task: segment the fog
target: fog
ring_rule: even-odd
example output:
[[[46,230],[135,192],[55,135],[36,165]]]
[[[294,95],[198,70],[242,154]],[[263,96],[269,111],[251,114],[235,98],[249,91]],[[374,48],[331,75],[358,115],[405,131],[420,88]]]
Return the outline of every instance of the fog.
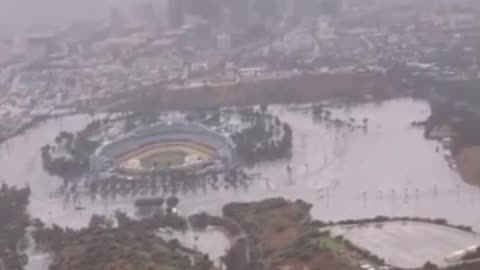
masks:
[[[10,35],[25,32],[35,32],[48,31],[68,24],[72,22],[79,21],[98,20],[107,17],[110,7],[126,7],[128,3],[133,1],[125,0],[84,0],[80,1],[72,0],[0,0],[0,36]]]
[[[149,2],[158,3],[162,1],[141,0],[137,1],[129,0],[85,0],[81,1],[69,0],[0,0],[0,37],[9,37],[27,32],[28,33],[48,32],[73,22],[80,21],[100,20],[107,18],[109,11],[112,7],[120,7],[128,10],[142,2]],[[430,7],[434,5],[455,3],[456,5],[479,6],[478,1],[466,0],[461,1],[443,0],[438,1],[434,0],[416,1],[408,0],[404,1],[388,0],[369,0],[364,2],[370,4],[393,7],[397,6],[402,7],[408,6],[425,7]],[[357,2],[350,0],[343,0],[344,5],[349,5],[350,2]]]
[[[89,265],[86,269],[120,269],[95,265],[91,255],[113,259],[102,244],[92,253],[66,257],[56,249],[36,251],[33,229],[60,236],[44,246],[56,247],[76,232],[40,229],[42,223],[75,229],[117,226],[128,231],[129,226],[108,225],[107,219],[119,211],[139,219],[144,203],[167,204],[167,208],[154,206],[155,217],[172,223],[161,237],[182,239],[181,244],[210,255],[216,261],[225,254],[226,247],[239,245],[247,265],[257,266],[249,251],[259,251],[259,262],[279,261],[278,270],[292,258],[299,263],[306,259],[331,269],[358,269],[365,261],[379,267],[391,260],[400,267],[421,267],[426,259],[444,266],[447,254],[472,243],[456,230],[480,232],[480,217],[467,210],[480,206],[480,93],[480,0],[0,0],[0,185],[0,269],[22,269],[23,255],[30,257],[26,270],[70,269],[76,259]],[[170,229],[198,229],[193,225],[175,227],[175,215],[187,216],[201,212],[220,216],[225,204],[260,201],[274,197],[311,204],[309,215],[318,222],[307,222],[306,216],[284,213],[289,222],[252,222],[262,214],[237,218],[267,227],[263,230],[251,230],[235,217],[211,221],[215,232],[175,234]],[[331,261],[353,252],[351,268],[330,267],[313,254],[284,254],[299,247],[280,243],[291,235],[291,243],[302,243],[301,251],[310,252],[310,244],[334,251]],[[353,251],[348,245],[324,235],[303,247],[304,235],[322,224],[350,237],[355,246],[380,258]],[[394,226],[380,230],[384,223],[395,220],[438,224],[438,232],[420,226]],[[351,232],[340,226],[348,224],[366,226]],[[96,236],[73,243],[88,247]],[[275,212],[277,204],[258,208]],[[26,235],[29,249],[19,250]],[[413,246],[421,252],[412,255]],[[307,265],[297,269],[316,269]]]

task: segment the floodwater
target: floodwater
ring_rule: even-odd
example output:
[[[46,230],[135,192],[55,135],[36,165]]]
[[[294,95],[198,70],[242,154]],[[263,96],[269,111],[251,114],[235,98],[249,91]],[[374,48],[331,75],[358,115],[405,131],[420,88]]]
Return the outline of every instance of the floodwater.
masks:
[[[280,196],[290,199],[302,199],[313,204],[312,214],[314,218],[324,220],[337,220],[353,218],[373,217],[378,215],[397,216],[417,216],[448,219],[450,223],[468,225],[480,232],[480,217],[465,210],[480,206],[480,190],[464,183],[456,171],[450,167],[443,154],[438,142],[424,140],[422,129],[409,127],[411,122],[427,119],[430,107],[425,102],[408,99],[400,99],[379,103],[366,104],[332,109],[334,117],[345,119],[353,117],[359,122],[366,117],[370,120],[367,132],[361,128],[338,127],[314,120],[309,112],[283,107],[273,107],[269,109],[277,111],[281,119],[291,123],[294,135],[292,159],[265,164],[250,169],[261,176],[246,189],[213,191],[181,194],[179,209],[184,215],[205,211],[220,215],[222,206],[230,202],[251,201]],[[31,130],[27,134],[16,137],[0,146],[0,168],[6,183],[22,186],[28,183],[32,189],[30,208],[31,215],[60,225],[75,228],[86,226],[92,213],[111,215],[118,208],[130,213],[135,211],[132,198],[113,201],[98,200],[92,203],[89,198],[83,198],[75,205],[50,196],[62,181],[43,172],[40,155],[40,147],[47,143],[51,143],[60,130],[74,131],[82,128],[93,119],[86,116],[72,116],[57,120],[53,120]],[[293,171],[289,177],[286,169],[289,163]],[[74,211],[79,205],[86,208],[81,211]]]
[[[374,217],[378,215],[395,216],[406,216],[439,217],[446,218],[452,223],[471,225],[476,229],[480,229],[480,218],[464,210],[480,205],[480,193],[478,188],[465,184],[455,170],[450,167],[443,154],[438,142],[425,140],[422,129],[410,127],[412,122],[426,119],[429,114],[429,107],[426,103],[409,99],[401,99],[375,104],[368,104],[345,108],[335,109],[333,115],[344,120],[353,117],[360,120],[366,117],[369,121],[368,131],[346,127],[338,128],[314,121],[309,113],[298,111],[294,112],[279,108],[280,118],[290,123],[294,131],[294,147],[292,160],[259,166],[253,170],[261,173],[262,179],[245,191],[235,191],[211,193],[206,196],[198,196],[192,195],[183,200],[182,206],[186,209],[219,210],[224,203],[231,201],[249,201],[276,196],[280,196],[292,199],[303,199],[313,204],[312,214],[314,218],[325,220],[338,220],[354,218]],[[287,169],[288,163],[293,168],[292,177],[288,176]]]
[[[452,256],[455,253],[477,245],[480,241],[480,235],[475,233],[467,232],[449,227],[423,223],[411,222],[387,222],[375,224],[356,226],[338,226],[331,229],[333,235],[341,235],[357,246],[365,249],[386,260],[386,264],[405,269],[410,269],[421,268],[428,260],[440,267],[445,267],[449,265],[447,258]]]
[[[435,218],[445,218],[454,224],[466,224],[480,231],[480,217],[464,210],[480,205],[480,190],[463,182],[456,170],[452,169],[443,154],[438,142],[424,140],[423,129],[411,127],[411,122],[427,119],[430,107],[425,102],[408,99],[401,99],[375,104],[370,104],[334,109],[334,117],[345,119],[352,117],[358,119],[369,118],[368,131],[346,127],[338,128],[314,121],[309,113],[300,111],[293,112],[279,107],[280,118],[290,123],[294,131],[294,143],[293,156],[291,160],[262,165],[252,170],[261,173],[261,179],[246,190],[209,192],[208,196],[191,194],[182,200],[181,207],[189,212],[203,210],[219,213],[225,203],[233,201],[250,201],[277,196],[293,199],[303,199],[313,204],[312,215],[315,219],[328,220],[340,220],[354,218],[374,217],[378,215],[395,216],[417,216]],[[289,177],[286,167],[290,164],[293,174]]]

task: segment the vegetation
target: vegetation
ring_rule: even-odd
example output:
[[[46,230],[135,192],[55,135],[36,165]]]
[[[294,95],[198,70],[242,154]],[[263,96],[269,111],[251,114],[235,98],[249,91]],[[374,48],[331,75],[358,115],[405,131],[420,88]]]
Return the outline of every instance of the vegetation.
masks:
[[[216,216],[213,216],[206,213],[199,213],[189,217],[189,221],[191,222],[193,228],[202,230],[208,227],[206,226],[221,227],[226,231],[228,235],[232,236],[236,236],[240,235],[242,231],[239,225],[230,219]]]
[[[149,270],[170,269],[186,269],[205,270],[212,269],[213,264],[206,257],[191,250],[181,247],[176,241],[166,242],[149,232],[142,230],[126,230],[121,228],[117,229],[100,229],[94,228],[71,233],[52,246],[55,257],[50,269],[54,270],[73,269],[116,269],[120,270],[141,269]],[[190,260],[190,255],[196,258],[193,264]]]
[[[467,261],[469,260],[473,260],[480,259],[480,247],[476,247],[478,248],[473,252],[468,253],[461,258],[461,260]]]
[[[345,253],[353,257],[357,256],[339,239],[331,238],[328,233],[320,233],[309,221],[309,213],[311,205],[300,200],[292,202],[279,198],[274,198],[255,203],[233,203],[226,205],[223,209],[224,216],[234,220],[245,233],[245,237],[233,246],[226,257],[226,264],[229,269],[275,269],[289,268],[294,269],[316,269],[320,266],[324,269],[353,270],[355,265],[345,260]]]
[[[450,266],[442,269],[449,270],[475,270],[480,269],[480,262],[476,262],[472,263],[466,263],[453,266]],[[433,269],[435,270],[440,268],[431,268],[429,269],[427,268],[424,269],[427,270]]]
[[[478,102],[480,97],[477,90],[477,85],[472,82],[458,83],[460,82],[452,82],[453,85],[448,84],[451,88],[441,85],[440,90],[430,99],[431,114],[426,123],[425,136],[429,139],[430,133],[435,127],[446,124],[453,128],[455,135],[452,152],[456,153],[464,147],[480,145],[480,116],[478,113]]]
[[[26,227],[29,225],[30,221],[29,217],[26,212],[26,209],[29,203],[30,190],[28,187],[20,189],[13,187],[9,187],[3,183],[0,190],[0,256],[6,269],[22,269],[24,264],[26,263],[27,258],[21,254],[20,244],[25,234]]]
[[[423,267],[424,270],[437,270],[438,268],[438,266],[434,264],[429,261],[427,261]]]
[[[368,124],[369,120],[368,118],[358,119],[356,119],[352,117],[348,119],[343,120],[335,118],[332,117],[332,112],[321,105],[314,105],[312,111],[314,119],[324,121],[327,123],[332,124],[337,127],[354,127],[366,129],[368,128]]]
[[[159,227],[172,226],[176,229],[186,229],[185,220],[172,214],[160,215],[147,219],[133,220],[124,213],[117,211],[113,220],[103,216],[94,215],[91,219],[88,227],[77,231],[66,228],[61,228],[55,225],[47,229],[40,221],[36,222],[34,237],[38,244],[55,254],[55,258],[50,268],[54,270],[73,269],[117,269],[121,270],[140,269],[150,270],[169,269],[181,269],[204,270],[213,269],[213,264],[206,255],[198,253],[182,246],[177,240],[165,241],[154,234]],[[195,258],[193,262],[189,258]]]
[[[480,262],[476,261],[475,262],[471,262],[459,264],[454,265],[445,267],[446,268],[441,268],[438,266],[428,261],[425,264],[422,268],[424,270],[435,270],[439,269],[450,270],[475,270],[480,269]]]
[[[98,133],[102,125],[109,120],[96,120],[91,123],[84,129],[74,134],[69,132],[63,131],[55,138],[55,145],[53,146],[47,144],[41,148],[43,165],[46,171],[53,175],[59,176],[65,179],[69,179],[80,176],[89,169],[90,156],[98,146],[99,142],[91,139],[92,136]],[[58,154],[63,151],[65,153]]]
[[[279,118],[269,113],[266,106],[262,106],[261,111],[248,111],[245,116],[250,122],[250,126],[232,135],[232,139],[236,144],[239,155],[247,164],[251,164],[262,161],[271,160],[288,157],[291,151],[293,134],[292,129],[289,124],[281,122]]]
[[[115,212],[114,219],[111,219],[101,215],[93,215],[90,220],[88,228],[78,231],[74,231],[68,228],[62,228],[56,225],[47,228],[39,221],[37,221],[35,227],[36,229],[33,234],[34,239],[38,244],[50,247],[56,243],[73,234],[82,232],[86,233],[97,230],[108,230],[121,229],[129,231],[143,230],[144,231],[154,231],[160,228],[171,228],[175,230],[183,231],[187,229],[187,224],[186,219],[174,214],[168,213],[157,212],[154,216],[137,220],[132,219],[122,211]]]
[[[312,237],[312,239],[309,239],[309,244],[320,248],[326,250],[333,252],[338,252],[344,249],[345,249],[345,244],[337,239],[333,238],[328,235],[321,235],[317,237]]]

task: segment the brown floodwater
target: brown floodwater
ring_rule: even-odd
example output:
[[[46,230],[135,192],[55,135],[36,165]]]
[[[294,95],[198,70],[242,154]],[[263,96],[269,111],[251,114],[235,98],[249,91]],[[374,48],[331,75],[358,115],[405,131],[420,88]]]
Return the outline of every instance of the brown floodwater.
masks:
[[[338,107],[331,110],[334,117],[347,120],[353,117],[358,125],[364,117],[369,119],[368,129],[335,126],[312,118],[311,112],[298,106],[281,106],[270,107],[285,121],[291,124],[294,132],[292,159],[262,164],[248,170],[260,175],[248,188],[213,190],[179,194],[180,201],[179,210],[182,214],[191,214],[204,211],[220,215],[222,206],[230,202],[252,201],[280,196],[290,199],[302,199],[313,204],[312,217],[323,220],[335,220],[370,217],[379,215],[396,216],[416,216],[448,219],[451,223],[468,225],[480,232],[480,217],[467,210],[480,205],[480,189],[465,183],[447,160],[438,142],[424,140],[423,129],[410,127],[412,121],[424,120],[429,114],[429,107],[427,103],[410,99],[399,99],[384,102]],[[93,203],[88,197],[78,198],[77,203],[67,203],[64,198],[52,198],[51,193],[55,191],[61,183],[60,179],[50,176],[43,171],[40,156],[40,147],[53,141],[54,137],[62,130],[74,131],[82,128],[93,119],[87,116],[72,116],[48,122],[8,141],[0,146],[0,167],[5,183],[21,186],[29,184],[32,189],[32,196],[29,209],[32,216],[54,223],[75,228],[86,226],[93,213],[111,215],[117,208],[134,214],[133,198],[114,200],[97,200]],[[289,177],[286,169],[289,164],[293,171]],[[86,207],[81,212],[74,209],[79,206]]]

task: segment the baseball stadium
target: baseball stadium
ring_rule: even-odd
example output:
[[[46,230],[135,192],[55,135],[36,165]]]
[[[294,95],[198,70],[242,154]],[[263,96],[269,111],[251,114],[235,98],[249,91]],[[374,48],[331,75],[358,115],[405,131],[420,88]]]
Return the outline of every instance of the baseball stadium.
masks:
[[[126,174],[135,174],[147,172],[154,170],[183,169],[204,168],[209,166],[222,167],[228,167],[233,162],[234,156],[234,145],[228,137],[207,128],[198,124],[187,122],[172,122],[170,123],[160,123],[139,129],[115,141],[106,143],[100,147],[93,157],[91,167],[96,171],[104,171],[111,170]]]

